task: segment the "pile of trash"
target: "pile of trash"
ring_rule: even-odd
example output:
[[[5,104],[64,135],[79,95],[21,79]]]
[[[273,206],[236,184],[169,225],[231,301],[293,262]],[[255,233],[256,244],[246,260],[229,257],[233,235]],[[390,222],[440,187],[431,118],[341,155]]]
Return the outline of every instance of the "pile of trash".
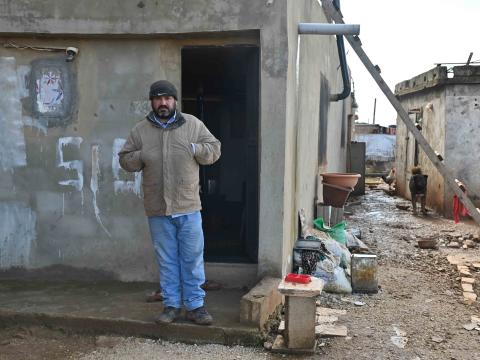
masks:
[[[302,237],[296,241],[293,251],[293,272],[299,274],[307,274],[321,279],[325,281],[324,291],[332,293],[347,294],[352,294],[351,275],[351,264],[352,252],[359,253],[369,253],[368,247],[358,238],[362,236],[359,230],[346,230],[346,222],[342,221],[331,227],[326,226],[323,218],[318,218],[313,221],[315,228],[308,228],[304,223],[304,219],[301,214],[300,218],[302,225]]]

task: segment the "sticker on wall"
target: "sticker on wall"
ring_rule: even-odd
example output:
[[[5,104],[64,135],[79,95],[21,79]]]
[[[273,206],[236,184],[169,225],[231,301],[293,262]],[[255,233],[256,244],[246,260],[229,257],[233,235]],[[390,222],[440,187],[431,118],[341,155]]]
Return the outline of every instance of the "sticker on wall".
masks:
[[[30,76],[30,97],[32,100],[32,108],[34,117],[38,119],[48,127],[63,126],[68,125],[71,121],[73,89],[72,83],[73,75],[72,63],[66,63],[64,58],[52,59],[40,59],[32,62]]]
[[[60,69],[49,69],[44,71],[39,79],[36,79],[36,84],[35,84],[37,108],[39,112],[43,114],[48,113],[57,112],[63,107],[64,95]]]

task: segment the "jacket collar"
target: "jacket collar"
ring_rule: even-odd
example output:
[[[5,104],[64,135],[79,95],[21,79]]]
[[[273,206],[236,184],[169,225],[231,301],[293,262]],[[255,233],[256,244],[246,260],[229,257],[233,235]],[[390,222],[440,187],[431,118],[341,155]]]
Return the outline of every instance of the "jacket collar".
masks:
[[[154,116],[154,115],[153,111],[149,111],[151,112],[146,116],[146,119],[156,127],[166,131],[171,130],[178,128],[183,125],[186,121],[181,112],[177,110],[176,115],[176,120],[170,124],[165,128],[164,128],[158,124]]]

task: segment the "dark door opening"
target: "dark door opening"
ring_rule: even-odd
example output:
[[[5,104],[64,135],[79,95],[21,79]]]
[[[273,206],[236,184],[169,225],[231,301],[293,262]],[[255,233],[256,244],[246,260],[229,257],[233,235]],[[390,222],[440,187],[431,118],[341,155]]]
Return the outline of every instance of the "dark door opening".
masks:
[[[258,255],[258,191],[259,187],[258,172],[259,94],[259,49],[255,46],[234,45],[236,46],[210,46],[186,47],[182,49],[182,110],[198,117],[222,143],[222,155],[219,161],[211,166],[201,166],[200,177],[203,223],[205,238],[205,260],[212,262],[233,262],[256,263]]]

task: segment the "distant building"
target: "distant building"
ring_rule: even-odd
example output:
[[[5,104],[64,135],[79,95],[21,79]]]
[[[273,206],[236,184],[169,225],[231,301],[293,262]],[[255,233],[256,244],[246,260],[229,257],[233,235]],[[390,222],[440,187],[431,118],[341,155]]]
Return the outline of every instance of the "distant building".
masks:
[[[445,165],[452,170],[454,176],[465,183],[468,193],[476,205],[480,206],[480,171],[478,170],[480,145],[480,139],[478,135],[480,130],[480,66],[458,66],[453,68],[453,77],[449,77],[447,67],[443,66],[438,66],[413,78],[397,84],[395,91],[402,104],[410,115],[411,121],[415,123],[432,148],[442,156]],[[401,120],[397,118],[397,146],[396,150],[397,188],[400,194],[409,199],[408,183],[411,175],[410,168],[415,165],[420,165],[425,173],[429,175],[428,182],[427,204],[447,216],[451,216],[453,192],[445,186],[443,178],[426,156]]]
[[[376,124],[356,123],[354,130],[354,142],[365,142],[365,169],[366,175],[375,175],[388,173],[394,165],[395,159],[396,125],[386,127]]]

